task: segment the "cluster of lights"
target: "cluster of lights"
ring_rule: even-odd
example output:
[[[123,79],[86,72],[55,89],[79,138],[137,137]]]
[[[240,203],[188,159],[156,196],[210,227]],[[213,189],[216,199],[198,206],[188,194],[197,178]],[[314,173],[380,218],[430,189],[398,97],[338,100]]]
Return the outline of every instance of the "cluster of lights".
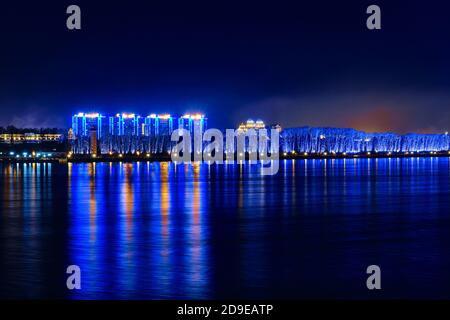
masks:
[[[199,113],[195,113],[197,114],[184,114],[181,118],[185,119],[200,120],[204,118],[204,115]]]
[[[33,151],[31,154],[28,154],[28,152],[23,152],[20,154],[16,154],[16,153],[12,151],[8,153],[10,156],[14,156],[17,158],[22,157],[27,158],[36,157],[50,157],[53,155],[50,153],[37,153]]]
[[[171,117],[171,115],[169,114],[162,114],[157,116],[159,117],[157,118],[164,120],[170,119]]]
[[[74,116],[78,117],[82,117],[94,119],[95,118],[104,117],[104,116],[97,112],[86,113],[80,112],[74,115]],[[185,119],[200,120],[205,118],[205,115],[200,113],[197,113],[193,114],[186,114],[181,117]],[[172,118],[171,114],[166,113],[162,114],[157,114],[153,113],[146,117],[154,119],[157,118],[164,120],[166,120]],[[140,116],[134,113],[118,113],[117,112],[116,117],[125,119],[129,119],[140,118]],[[263,122],[259,120],[257,123],[259,125],[263,124]]]
[[[24,151],[21,155],[11,151],[9,154],[10,156],[14,156],[17,158],[23,157],[24,158],[46,157],[50,157],[53,155],[50,153],[42,153],[44,154],[34,152],[34,151],[30,154]],[[69,152],[67,155],[67,158],[71,158],[73,156],[73,152]],[[137,156],[143,156],[140,151],[136,151],[135,154]],[[149,153],[145,153],[145,157],[149,158],[152,155]],[[439,152],[431,151],[430,154],[435,155]],[[387,156],[391,156],[393,152],[386,152]],[[117,154],[119,158],[124,157],[122,153]],[[406,155],[413,154],[415,152],[405,152]],[[298,153],[295,151],[291,151],[292,156]],[[111,151],[107,152],[111,156],[115,154]],[[288,152],[283,152],[283,156],[288,156]],[[322,155],[327,156],[329,152],[323,152]],[[347,156],[347,152],[342,152],[342,156]],[[96,158],[98,154],[92,154],[91,157]],[[335,155],[338,154],[334,151],[331,151],[331,154]],[[302,154],[305,156],[309,155],[306,151]],[[244,153],[239,153],[239,156],[242,157]],[[371,155],[371,152],[367,152],[366,155]],[[262,151],[260,154],[262,157],[264,154]],[[359,157],[355,153],[354,157]],[[207,156],[211,156],[210,152]],[[249,153],[252,154],[251,150]],[[196,152],[199,154],[201,152]],[[450,154],[450,151],[447,152]],[[170,152],[167,153],[170,154]],[[224,152],[227,153],[229,152]]]
[[[73,152],[69,152],[67,155],[67,158],[71,158],[73,156]],[[90,155],[93,158],[97,158],[98,156],[98,155],[94,153]],[[135,155],[137,156],[141,156],[141,152],[137,151],[136,151]],[[108,154],[109,156],[113,156],[115,154],[111,151],[109,151]],[[151,154],[149,153],[145,153],[145,155],[147,158],[151,157]],[[121,158],[123,157],[123,155],[122,153],[118,153],[117,156]],[[12,153],[11,151],[10,155],[14,155],[13,151]],[[41,154],[37,154],[38,157]],[[48,154],[49,157],[52,154]],[[34,157],[34,152],[33,155]]]
[[[116,114],[116,117],[121,117],[125,119],[130,119],[135,118],[135,114],[131,113],[123,113],[121,114]]]
[[[256,129],[254,130],[263,129],[266,127],[264,122],[261,120],[253,121],[255,120],[249,119],[245,122],[247,123],[241,123],[238,128],[238,131],[246,131],[250,129]]]

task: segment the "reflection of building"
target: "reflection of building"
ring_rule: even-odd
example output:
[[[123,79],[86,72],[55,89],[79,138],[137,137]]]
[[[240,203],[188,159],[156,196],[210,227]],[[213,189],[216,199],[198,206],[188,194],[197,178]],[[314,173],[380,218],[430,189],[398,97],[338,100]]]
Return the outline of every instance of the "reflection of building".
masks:
[[[257,130],[261,129],[265,129],[266,127],[263,121],[261,120],[257,120],[256,122],[251,119],[249,119],[245,122],[247,123],[241,123],[238,128],[237,130],[240,132],[245,132],[250,129],[254,129]]]

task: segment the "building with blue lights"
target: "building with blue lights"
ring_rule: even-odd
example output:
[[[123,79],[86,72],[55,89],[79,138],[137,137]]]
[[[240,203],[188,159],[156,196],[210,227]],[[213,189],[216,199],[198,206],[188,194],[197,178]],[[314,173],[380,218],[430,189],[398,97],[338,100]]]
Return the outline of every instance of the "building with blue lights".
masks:
[[[206,131],[207,127],[207,118],[202,114],[186,114],[184,115],[178,119],[178,128],[181,129],[185,129],[191,133],[191,136],[194,132],[198,132],[202,134]]]
[[[151,114],[145,117],[132,113],[119,113],[113,116],[94,113],[81,113],[75,114],[72,118],[72,125],[71,130],[73,137],[71,140],[73,153],[92,153],[93,147],[92,134],[96,131],[97,137],[95,143],[100,153],[133,153],[138,151],[142,152],[161,153],[168,152],[171,147],[171,135],[173,131],[181,126],[193,133],[195,129],[202,133],[206,130],[206,117],[200,114],[190,115],[186,115],[181,118],[174,117],[169,114]]]

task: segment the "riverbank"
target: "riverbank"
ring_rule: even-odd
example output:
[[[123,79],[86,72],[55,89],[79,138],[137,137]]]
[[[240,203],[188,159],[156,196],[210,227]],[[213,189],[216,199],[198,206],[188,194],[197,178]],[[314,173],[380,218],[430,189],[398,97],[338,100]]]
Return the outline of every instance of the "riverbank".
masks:
[[[138,162],[142,161],[161,162],[167,162],[172,160],[169,154],[165,153],[166,154],[132,154],[126,155],[122,154],[102,155],[90,155],[86,154],[80,155],[71,154],[66,156],[42,158],[34,157],[22,157],[22,158],[3,156],[5,157],[0,157],[0,162],[9,163],[80,163],[103,162]],[[280,160],[291,159],[336,159],[375,158],[402,158],[425,157],[450,157],[450,151],[442,151],[438,152],[426,152],[382,153],[372,153],[372,152],[353,154],[337,153],[299,153],[293,152],[280,154]],[[249,161],[249,156],[247,153],[245,161]]]

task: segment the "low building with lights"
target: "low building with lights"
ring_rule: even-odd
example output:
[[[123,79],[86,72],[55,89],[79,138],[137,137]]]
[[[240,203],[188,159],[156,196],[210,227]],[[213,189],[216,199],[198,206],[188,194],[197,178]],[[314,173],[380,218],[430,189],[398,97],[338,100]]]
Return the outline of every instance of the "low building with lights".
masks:
[[[255,121],[251,119],[249,119],[244,123],[242,123],[238,126],[237,131],[240,132],[245,132],[251,129],[257,130],[261,129],[265,129],[266,127],[265,123],[261,120],[257,120]]]
[[[4,133],[0,134],[0,143],[14,144],[23,143],[35,143],[56,142],[61,142],[64,138],[62,134],[56,133],[44,133],[26,132],[24,133]]]

